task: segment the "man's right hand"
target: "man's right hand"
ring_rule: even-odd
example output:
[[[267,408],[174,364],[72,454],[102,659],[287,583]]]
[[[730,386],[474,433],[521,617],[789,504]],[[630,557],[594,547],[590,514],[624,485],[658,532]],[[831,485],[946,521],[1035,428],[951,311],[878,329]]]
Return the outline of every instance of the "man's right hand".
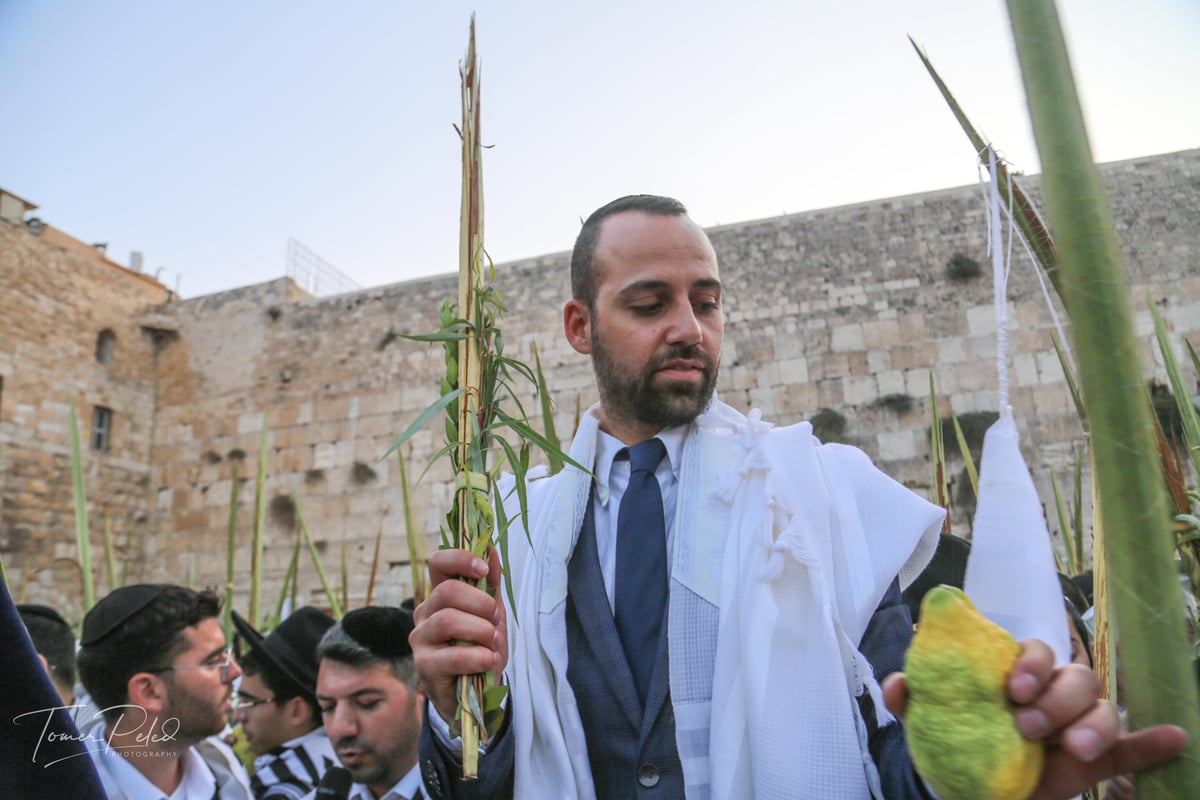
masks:
[[[501,570],[497,553],[492,549],[489,564],[465,550],[438,550],[430,556],[429,565],[432,590],[429,596],[414,612],[415,627],[409,638],[415,665],[427,697],[444,720],[450,723],[454,718],[457,706],[457,676],[496,670],[498,676],[504,669],[508,655],[506,612],[500,597]],[[486,576],[490,594],[458,578],[477,580]]]

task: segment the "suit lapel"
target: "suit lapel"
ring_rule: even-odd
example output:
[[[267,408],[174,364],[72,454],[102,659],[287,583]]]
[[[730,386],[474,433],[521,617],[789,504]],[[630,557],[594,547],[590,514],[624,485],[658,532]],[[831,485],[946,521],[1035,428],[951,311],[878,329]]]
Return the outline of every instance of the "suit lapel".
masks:
[[[593,515],[593,502],[589,500],[579,538],[568,566],[568,592],[575,607],[580,626],[602,674],[618,704],[635,730],[641,730],[643,713],[634,686],[633,678],[618,636],[603,583],[596,545]]]

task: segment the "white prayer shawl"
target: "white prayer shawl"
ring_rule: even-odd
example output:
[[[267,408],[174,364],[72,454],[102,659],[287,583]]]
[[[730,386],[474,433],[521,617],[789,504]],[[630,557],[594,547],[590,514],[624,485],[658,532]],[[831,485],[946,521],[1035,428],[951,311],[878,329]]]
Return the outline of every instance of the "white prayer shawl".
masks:
[[[688,798],[868,797],[879,792],[855,696],[870,690],[882,725],[893,721],[883,707],[876,680],[856,646],[884,592],[897,573],[905,586],[924,568],[935,548],[943,512],[877,471],[861,451],[838,445],[818,445],[807,423],[774,429],[752,412],[749,418],[714,400],[688,433],[679,467],[679,495],[674,524],[668,631],[671,700]],[[528,489],[532,550],[516,525],[509,535],[509,568],[515,591],[516,614],[510,612],[508,677],[516,743],[515,795],[518,800],[555,796],[591,800],[595,797],[581,719],[567,676],[567,568],[591,494],[589,474],[567,466],[557,477],[531,479]],[[569,454],[578,464],[593,466],[599,420],[594,406],[583,419]],[[514,492],[506,494],[510,518],[518,513]]]

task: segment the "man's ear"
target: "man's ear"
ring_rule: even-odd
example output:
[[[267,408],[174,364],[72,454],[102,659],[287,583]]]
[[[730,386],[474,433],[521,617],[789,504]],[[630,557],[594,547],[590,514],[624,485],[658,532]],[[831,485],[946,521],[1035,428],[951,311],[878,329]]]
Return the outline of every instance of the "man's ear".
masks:
[[[591,313],[587,304],[577,299],[571,298],[564,307],[563,318],[565,336],[569,343],[576,352],[585,355],[591,355]]]
[[[292,725],[298,727],[310,724],[316,707],[308,700],[301,696],[297,695],[289,699],[284,705],[284,711],[285,719]]]
[[[139,672],[132,676],[127,683],[127,691],[129,698],[129,703],[143,708],[149,713],[159,713],[166,707],[168,700],[166,683],[160,676],[146,672]]]

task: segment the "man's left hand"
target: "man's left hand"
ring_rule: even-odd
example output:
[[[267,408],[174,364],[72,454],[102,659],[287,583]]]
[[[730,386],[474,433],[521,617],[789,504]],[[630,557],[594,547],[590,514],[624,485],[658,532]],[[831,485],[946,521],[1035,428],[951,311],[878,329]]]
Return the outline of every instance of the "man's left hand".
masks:
[[[1040,783],[1030,800],[1065,800],[1077,796],[1085,789],[1113,776],[1142,770],[1167,762],[1183,751],[1187,743],[1187,732],[1173,725],[1159,725],[1122,736],[1116,705],[1099,697],[1100,686],[1096,675],[1085,666],[1071,664],[1055,669],[1053,653],[1046,643],[1032,639],[1021,642],[1022,652],[1008,678],[1008,693],[1017,707],[1014,712],[1017,728],[1027,739],[1046,741],[1046,759]],[[902,673],[887,676],[882,686],[888,709],[903,718],[907,700],[907,692]]]

